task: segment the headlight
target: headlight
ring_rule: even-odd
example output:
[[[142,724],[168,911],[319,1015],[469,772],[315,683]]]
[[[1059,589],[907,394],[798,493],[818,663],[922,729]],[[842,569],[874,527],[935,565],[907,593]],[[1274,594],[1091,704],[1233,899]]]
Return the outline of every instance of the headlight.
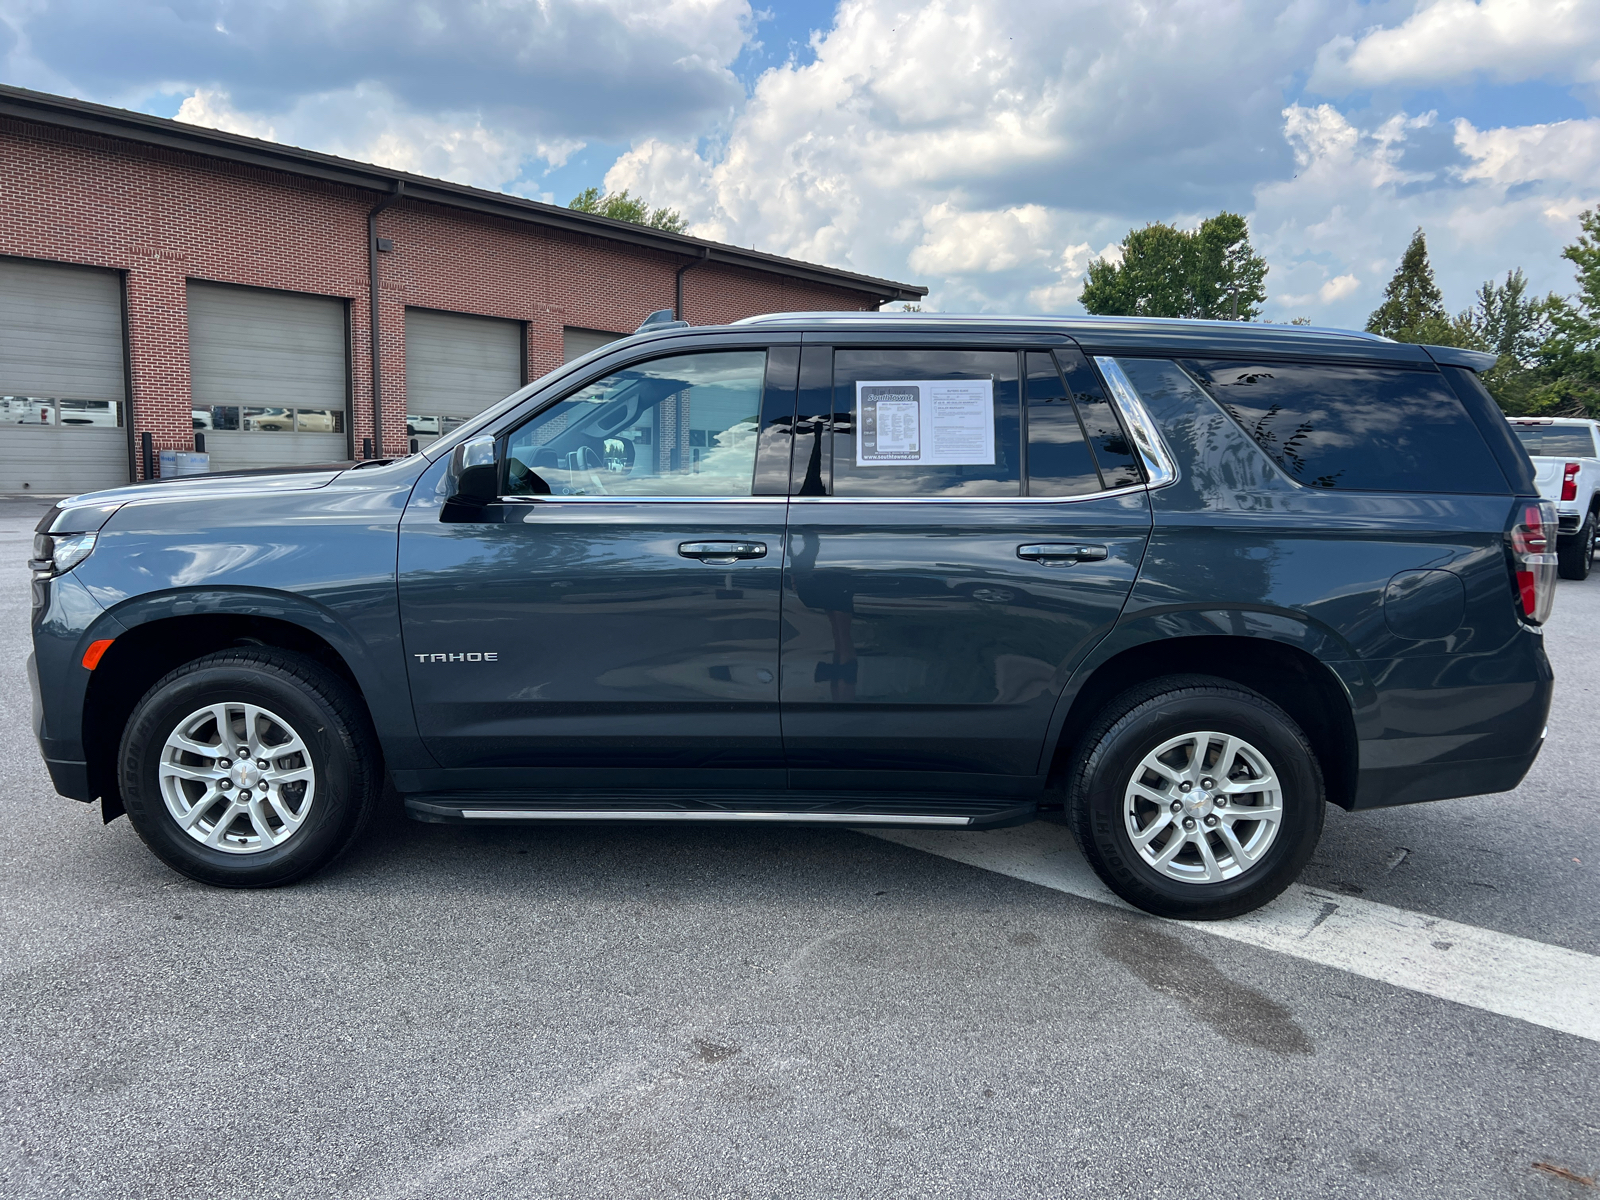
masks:
[[[59,535],[36,534],[34,538],[34,556],[29,565],[33,571],[35,579],[46,579],[66,573],[87,558],[95,544],[98,534],[91,532]]]

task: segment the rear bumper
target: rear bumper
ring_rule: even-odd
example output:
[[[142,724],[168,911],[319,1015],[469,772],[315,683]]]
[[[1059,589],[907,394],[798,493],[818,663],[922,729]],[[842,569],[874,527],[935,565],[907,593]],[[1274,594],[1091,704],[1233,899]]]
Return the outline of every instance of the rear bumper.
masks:
[[[1542,750],[1555,682],[1539,635],[1530,633],[1498,655],[1456,660],[1433,658],[1388,661],[1382,673],[1388,685],[1357,718],[1359,758],[1351,809],[1360,810],[1509,791],[1519,785]]]

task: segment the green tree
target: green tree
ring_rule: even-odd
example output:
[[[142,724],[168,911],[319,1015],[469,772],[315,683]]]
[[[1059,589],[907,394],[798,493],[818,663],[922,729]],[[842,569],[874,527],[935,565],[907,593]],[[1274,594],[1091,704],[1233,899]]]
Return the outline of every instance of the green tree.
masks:
[[[1393,277],[1385,289],[1384,300],[1370,316],[1366,326],[1367,331],[1404,342],[1420,342],[1435,339],[1441,334],[1452,336],[1441,293],[1435,281],[1422,228],[1417,228]]]
[[[598,187],[589,187],[569,202],[569,209],[590,213],[674,233],[682,233],[686,228],[686,220],[675,210],[664,208],[652,209],[644,199],[632,196],[627,189],[617,193],[602,193]]]
[[[1189,318],[1254,320],[1266,298],[1264,281],[1268,266],[1252,247],[1244,217],[1226,211],[1203,221],[1199,228],[1189,232],[1161,222],[1130,231],[1121,243],[1121,263],[1098,259],[1091,263],[1080,301],[1091,314]]]

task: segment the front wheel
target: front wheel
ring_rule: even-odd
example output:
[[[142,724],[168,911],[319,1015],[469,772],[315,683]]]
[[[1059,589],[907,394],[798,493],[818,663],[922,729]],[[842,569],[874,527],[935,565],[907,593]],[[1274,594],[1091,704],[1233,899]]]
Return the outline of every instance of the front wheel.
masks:
[[[1558,541],[1558,573],[1561,578],[1572,580],[1585,580],[1592,569],[1595,555],[1596,527],[1596,515],[1591,512],[1586,517],[1578,532],[1572,538]]]
[[[202,882],[225,887],[273,887],[293,882],[328,863],[354,841],[373,810],[381,779],[373,734],[359,699],[342,679],[308,658],[276,649],[252,648],[217,652],[182,666],[156,683],[142,698],[127,723],[119,747],[119,776],[127,816],[150,849],[173,869]]]
[[[1251,911],[1277,896],[1294,880],[1315,849],[1323,825],[1324,791],[1320,767],[1305,735],[1282,709],[1257,693],[1219,678],[1175,675],[1134,688],[1117,698],[1088,732],[1069,775],[1066,816],[1082,851],[1102,880],[1126,902],[1163,917],[1218,920]]]

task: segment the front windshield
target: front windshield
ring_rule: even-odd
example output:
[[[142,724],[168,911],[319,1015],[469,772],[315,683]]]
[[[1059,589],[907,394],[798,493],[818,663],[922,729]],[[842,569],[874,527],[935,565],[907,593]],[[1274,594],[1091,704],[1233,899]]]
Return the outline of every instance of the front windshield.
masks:
[[[574,496],[749,495],[752,482],[766,352],[730,351],[670,356],[638,364],[598,380],[536,416],[510,435],[507,450],[508,494]]]

